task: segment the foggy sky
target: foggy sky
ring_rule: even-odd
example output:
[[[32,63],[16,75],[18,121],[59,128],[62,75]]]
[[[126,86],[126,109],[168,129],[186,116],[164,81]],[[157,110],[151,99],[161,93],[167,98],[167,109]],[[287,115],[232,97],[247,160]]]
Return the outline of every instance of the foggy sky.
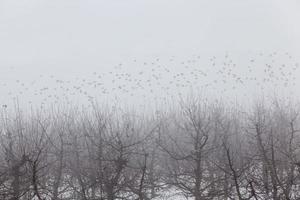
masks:
[[[89,76],[94,72],[100,73],[109,71],[116,65],[137,59],[140,63],[150,61],[157,58],[166,59],[173,57],[179,61],[200,54],[204,59],[215,55],[217,57],[228,53],[236,58],[241,67],[248,62],[252,55],[256,55],[260,52],[266,53],[273,52],[288,52],[297,60],[300,54],[300,28],[299,24],[300,16],[300,2],[296,0],[227,0],[221,1],[211,0],[93,0],[0,0],[0,79],[1,103],[7,101],[6,95],[8,90],[14,91],[14,86],[8,83],[18,80],[29,82],[35,80],[39,76],[53,75],[65,80],[69,80],[79,76]],[[132,72],[141,66],[126,63],[123,70]],[[278,62],[285,62],[284,58],[280,57]]]

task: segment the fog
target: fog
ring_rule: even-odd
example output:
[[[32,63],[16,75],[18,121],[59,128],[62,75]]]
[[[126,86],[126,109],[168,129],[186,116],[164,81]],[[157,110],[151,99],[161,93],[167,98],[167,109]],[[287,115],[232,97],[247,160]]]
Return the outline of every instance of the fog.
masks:
[[[0,78],[1,104],[9,104],[13,97],[38,103],[42,102],[41,95],[33,95],[43,87],[53,88],[57,87],[54,80],[71,81],[66,88],[78,85],[78,80],[95,81],[93,73],[102,74],[105,80],[101,80],[106,87],[110,88],[117,87],[125,82],[121,80],[112,83],[116,73],[129,73],[134,78],[138,78],[146,81],[150,69],[150,63],[154,63],[151,67],[156,69],[156,74],[160,73],[163,81],[168,81],[170,73],[177,73],[186,72],[186,66],[204,71],[210,71],[205,79],[199,78],[196,84],[186,84],[186,88],[180,89],[181,93],[204,90],[201,86],[211,83],[216,77],[216,72],[222,68],[224,63],[230,61],[235,64],[235,74],[244,78],[249,72],[247,67],[254,67],[249,75],[263,78],[267,76],[262,72],[266,64],[270,64],[276,72],[283,63],[292,69],[298,61],[300,49],[300,28],[298,24],[300,17],[299,11],[300,5],[296,0],[285,1],[251,0],[243,1],[232,0],[222,1],[190,1],[130,0],[126,1],[114,0],[109,1],[83,0],[46,1],[36,0],[0,0]],[[86,87],[82,87],[89,95],[101,100],[113,99],[117,96],[130,102],[143,103],[147,100],[159,99],[166,94],[165,89],[155,89],[151,94],[149,89],[138,92],[133,90],[134,96],[128,95],[121,91],[110,92],[107,94],[97,95],[104,90],[99,88],[92,91]],[[230,96],[234,98],[245,95],[243,91],[260,91],[255,83],[241,85],[217,85],[204,92],[219,96]],[[295,78],[300,75],[299,70],[293,70],[287,87],[278,80],[270,84],[275,87],[264,86],[263,94],[271,94],[275,91],[280,92],[291,91],[298,94],[299,80]],[[224,94],[218,91],[224,89],[235,87],[234,93]],[[212,71],[209,63],[214,56],[217,60]],[[169,89],[171,95],[178,96],[178,90],[174,85],[174,90]],[[168,68],[171,72],[158,69],[158,65]],[[80,98],[80,93],[76,98],[80,102],[85,102],[85,97]],[[136,74],[140,71],[145,71],[146,76]],[[24,90],[20,84],[24,84],[29,90]],[[44,98],[55,93],[48,92]],[[186,80],[190,76],[185,74]],[[254,58],[255,64],[251,62]]]
[[[300,200],[300,89],[300,1],[292,0],[105,0],[0,0],[0,200],[207,200],[256,200],[260,199],[279,200]]]

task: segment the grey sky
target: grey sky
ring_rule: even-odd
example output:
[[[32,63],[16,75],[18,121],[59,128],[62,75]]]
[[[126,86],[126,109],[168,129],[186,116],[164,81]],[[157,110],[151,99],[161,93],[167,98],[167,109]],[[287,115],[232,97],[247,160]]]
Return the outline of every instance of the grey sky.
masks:
[[[107,72],[120,63],[126,63],[122,70],[132,73],[141,68],[138,64],[131,63],[132,60],[137,59],[139,63],[148,62],[157,58],[164,59],[174,58],[179,64],[183,60],[187,60],[196,55],[201,55],[204,59],[213,56],[223,56],[227,53],[234,56],[240,67],[249,62],[252,56],[260,53],[281,52],[288,52],[296,61],[300,54],[300,28],[299,24],[300,16],[300,2],[296,0],[206,0],[86,0],[0,0],[0,85],[0,91],[6,94],[9,89],[15,91],[13,86],[2,85],[19,79],[27,83],[34,80],[41,75],[51,75],[66,80],[71,80],[79,76],[89,76],[94,72]],[[277,62],[286,62],[285,57],[277,57]],[[172,69],[177,70],[178,66],[167,64]],[[7,101],[6,95],[0,98],[2,102]],[[246,70],[241,70],[243,74]]]

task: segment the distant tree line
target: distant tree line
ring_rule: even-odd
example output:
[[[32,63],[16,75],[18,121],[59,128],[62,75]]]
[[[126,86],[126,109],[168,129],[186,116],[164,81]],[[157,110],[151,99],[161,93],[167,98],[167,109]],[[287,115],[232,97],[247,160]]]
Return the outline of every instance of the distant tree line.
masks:
[[[145,200],[164,199],[166,194],[178,195],[183,199],[208,200],[225,200],[229,199],[246,200],[293,200],[300,199],[300,130],[299,103],[280,99],[257,101],[250,106],[228,105],[219,101],[209,101],[199,98],[191,98],[169,109],[163,109],[153,113],[127,112],[94,103],[91,109],[65,108],[54,106],[47,110],[38,110],[24,111],[16,106],[14,109],[3,108],[1,113],[0,130],[0,200]]]

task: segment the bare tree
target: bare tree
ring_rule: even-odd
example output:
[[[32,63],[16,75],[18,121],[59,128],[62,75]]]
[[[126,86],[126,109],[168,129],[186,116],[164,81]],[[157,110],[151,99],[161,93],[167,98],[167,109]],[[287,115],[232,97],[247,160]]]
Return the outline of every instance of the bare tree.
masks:
[[[175,123],[169,133],[162,133],[166,136],[160,146],[165,153],[170,157],[169,161],[167,165],[169,169],[167,177],[168,183],[178,189],[187,197],[194,197],[195,200],[199,200],[216,197],[220,195],[219,191],[211,190],[214,184],[219,181],[218,177],[214,178],[208,176],[209,172],[207,163],[209,154],[212,152],[213,148],[210,144],[212,137],[213,105],[205,102],[195,101],[187,105],[182,105],[182,112],[178,115],[176,117]]]
[[[298,131],[295,127],[298,122],[297,121],[298,111],[291,107],[287,107],[276,101],[268,107],[262,102],[258,103],[254,109],[249,125],[250,125],[248,131],[252,136],[255,142],[254,143],[257,155],[256,171],[253,172],[253,176],[257,179],[257,188],[263,193],[265,198],[280,199],[295,199],[296,197],[291,192],[294,184],[296,184],[295,164],[296,152],[298,151],[298,147],[295,142],[298,141],[298,135],[296,135]],[[260,170],[260,176],[256,173]],[[262,185],[258,183],[264,183]]]

